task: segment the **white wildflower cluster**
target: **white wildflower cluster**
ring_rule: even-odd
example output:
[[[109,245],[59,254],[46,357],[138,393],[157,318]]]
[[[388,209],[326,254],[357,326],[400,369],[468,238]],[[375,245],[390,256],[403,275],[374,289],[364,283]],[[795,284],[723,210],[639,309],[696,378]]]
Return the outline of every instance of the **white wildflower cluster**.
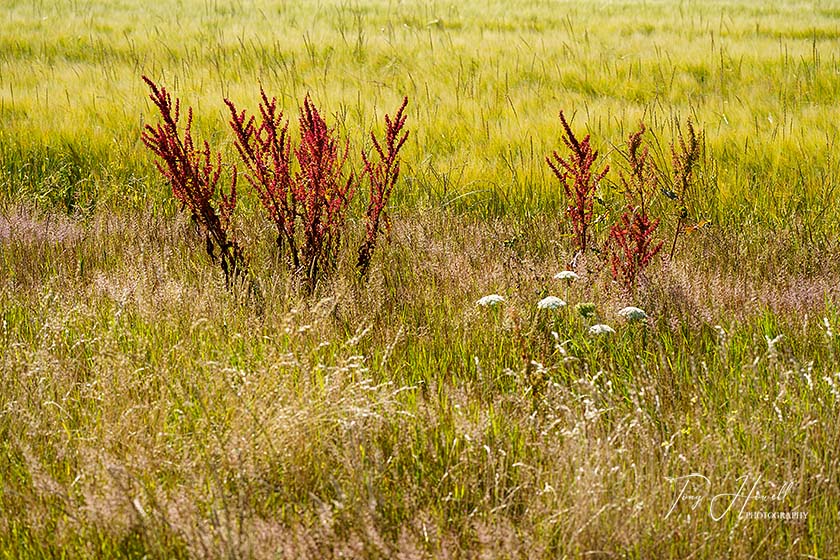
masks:
[[[566,306],[566,302],[558,297],[554,296],[548,296],[540,300],[537,304],[538,309],[546,309],[555,310],[560,308]]]
[[[641,321],[646,320],[648,316],[645,311],[637,307],[629,306],[618,311],[618,315],[622,317],[631,322],[637,321]]]
[[[829,340],[833,339],[834,335],[831,325],[830,321],[829,321],[828,317],[823,317],[823,321],[824,331],[826,336]]]
[[[594,335],[602,335],[613,334],[616,332],[613,328],[608,325],[598,323],[600,324],[595,324],[590,327],[588,333]]]
[[[497,294],[491,294],[481,298],[477,301],[477,305],[485,307],[494,307],[504,302],[505,298]]]
[[[579,275],[572,271],[564,270],[554,275],[553,279],[561,280],[565,280],[569,282],[578,280],[580,279]]]
[[[623,318],[629,323],[646,321],[649,317],[643,309],[633,306],[628,306],[618,310],[617,315]],[[538,301],[536,307],[540,310],[558,310],[567,306],[567,302],[559,297],[550,294]],[[476,305],[484,307],[495,307],[505,302],[505,298],[497,294],[490,294],[477,299]],[[613,327],[604,323],[596,323],[588,327],[588,334],[595,336],[601,336],[617,333]],[[579,303],[575,308],[582,317],[587,320],[595,316],[595,305],[591,303]],[[569,270],[564,270],[554,275],[554,279],[570,282],[580,280],[579,275]]]
[[[767,344],[767,350],[766,354],[769,359],[775,359],[778,355],[778,351],[776,345],[784,338],[784,334],[780,334],[773,338],[765,335],[765,339]]]

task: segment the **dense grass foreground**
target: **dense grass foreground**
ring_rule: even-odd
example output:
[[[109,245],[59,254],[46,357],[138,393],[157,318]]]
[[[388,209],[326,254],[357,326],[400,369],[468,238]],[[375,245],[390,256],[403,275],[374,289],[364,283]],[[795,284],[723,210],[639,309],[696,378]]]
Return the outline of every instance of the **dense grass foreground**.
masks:
[[[654,317],[647,326],[626,324],[615,313],[626,301],[599,277],[585,277],[567,287],[550,278],[557,269],[550,224],[457,219],[435,212],[396,221],[393,241],[365,287],[354,282],[351,262],[314,299],[298,300],[280,275],[266,290],[267,309],[261,317],[225,290],[222,276],[207,264],[198,242],[183,244],[189,224],[141,215],[103,215],[84,224],[11,206],[0,225],[3,252],[2,353],[0,547],[8,557],[150,555],[160,557],[490,556],[625,555],[635,557],[827,555],[838,549],[837,441],[840,380],[837,369],[836,249],[807,275],[768,261],[762,273],[716,267],[700,242],[682,261],[663,269],[637,300]],[[710,518],[708,498],[717,493],[737,494],[744,476],[766,497],[789,488],[778,501],[749,500],[745,511],[805,511],[803,522],[737,519],[744,498],[718,522]],[[587,322],[573,311],[536,310],[535,301],[546,293],[561,294],[571,303],[595,300],[599,319],[615,326],[617,334],[603,339],[587,335]],[[684,501],[668,516],[681,487],[667,479],[694,473],[711,478],[709,494],[695,511]],[[494,290],[509,298],[502,309],[478,309],[474,300]],[[524,231],[528,244],[505,243]]]
[[[467,2],[461,3],[200,1],[96,2],[6,2],[0,24],[0,548],[3,557],[310,558],[339,557],[782,557],[827,558],[839,555],[840,250],[835,192],[840,8],[833,3],[741,2]],[[261,82],[290,114],[306,92],[356,142],[407,94],[410,133],[394,201],[392,240],[378,248],[367,279],[360,282],[348,253],[309,296],[286,271],[253,195],[242,194],[235,225],[261,289],[261,303],[231,289],[207,258],[194,226],[177,210],[139,140],[143,124],[154,120],[141,74],[160,80],[196,108],[198,131],[225,152],[223,95],[252,108]],[[644,118],[660,166],[681,122],[690,116],[707,137],[685,224],[712,223],[681,235],[674,259],[660,258],[645,272],[632,296],[615,284],[595,253],[580,261],[578,281],[555,280],[574,252],[562,194],[543,158],[559,145],[558,110],[565,109],[576,131],[588,131],[613,170],[599,191],[599,214],[622,210],[616,172],[624,163],[617,149]],[[681,223],[670,200],[660,197],[652,207],[664,219],[657,235],[668,241]],[[647,310],[650,320],[631,324],[616,313],[631,303]],[[352,208],[347,239],[363,238],[362,209]],[[536,302],[551,294],[570,303],[559,310],[537,309]],[[491,292],[505,296],[503,305],[485,308],[475,302]],[[588,334],[596,322],[615,327],[613,335]],[[748,517],[773,512],[801,515],[795,520]],[[600,246],[609,224],[602,220],[592,230]],[[594,316],[584,317],[574,306],[594,303]]]

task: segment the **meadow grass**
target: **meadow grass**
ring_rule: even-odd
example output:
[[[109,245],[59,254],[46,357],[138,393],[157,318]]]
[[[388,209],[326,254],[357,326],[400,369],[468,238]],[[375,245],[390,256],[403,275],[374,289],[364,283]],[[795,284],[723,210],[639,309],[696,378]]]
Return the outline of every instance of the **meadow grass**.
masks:
[[[830,2],[286,2],[186,0],[176,3],[7,0],[0,21],[0,416],[0,554],[4,557],[314,558],[331,557],[837,557],[839,532],[840,318],[837,173],[840,5]],[[394,198],[392,241],[379,246],[367,281],[358,281],[350,252],[308,297],[285,271],[254,197],[243,193],[236,226],[265,297],[260,306],[226,287],[190,223],[179,211],[139,138],[143,125],[156,120],[141,74],[162,83],[195,108],[199,132],[230,154],[223,96],[254,110],[261,84],[292,117],[306,93],[356,144],[408,95],[408,141]],[[560,108],[618,170],[624,139],[645,120],[659,164],[668,164],[668,146],[688,117],[705,133],[701,166],[690,200],[691,219],[712,223],[681,238],[674,259],[656,261],[632,295],[617,286],[595,256],[580,264],[577,282],[553,280],[574,254],[565,201],[543,158],[560,146]],[[739,499],[718,521],[709,514],[712,496],[737,493],[743,483],[771,499]],[[806,512],[799,522],[738,518],[746,500],[746,512]],[[669,240],[677,223],[674,205],[660,196],[661,236]],[[620,210],[621,193],[607,183],[598,192],[611,218]],[[677,501],[684,475],[707,476],[688,487],[701,501]],[[636,304],[651,317],[644,323],[628,323],[617,312]],[[504,304],[486,309],[475,302],[491,292],[505,296]],[[536,307],[547,294],[569,303],[556,311]],[[349,239],[362,238],[359,207],[349,220]],[[587,330],[595,323],[609,323],[617,332],[593,337]],[[584,319],[573,307],[594,302],[596,316]],[[607,219],[594,227],[603,240]]]

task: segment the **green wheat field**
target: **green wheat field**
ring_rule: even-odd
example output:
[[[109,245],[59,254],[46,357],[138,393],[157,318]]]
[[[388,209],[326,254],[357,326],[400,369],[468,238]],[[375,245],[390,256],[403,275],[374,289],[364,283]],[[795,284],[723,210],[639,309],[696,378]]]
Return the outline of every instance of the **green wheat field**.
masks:
[[[475,0],[0,0],[0,558],[840,558],[840,252],[840,1]],[[364,198],[351,205],[339,261],[310,291],[303,290],[275,246],[273,226],[243,180],[233,224],[262,290],[259,305],[225,279],[140,138],[145,125],[160,121],[142,75],[164,86],[195,112],[194,133],[235,162],[225,97],[254,112],[262,86],[297,127],[297,110],[307,94],[351,146],[350,166],[406,95],[408,140],[389,207],[393,229],[380,239],[367,278],[356,274],[354,246],[364,234]],[[650,207],[663,247],[632,290],[613,280],[605,247],[610,228],[624,208],[620,177],[627,171],[626,140],[640,124],[662,180]],[[609,172],[597,189],[590,253],[577,260],[566,194],[545,160],[554,150],[563,155],[561,109],[579,139],[588,134]],[[699,162],[683,205],[672,200],[671,149],[690,124],[701,134]],[[627,305],[644,309],[648,319],[632,322],[617,313]],[[539,310],[536,302],[553,294],[569,305]],[[491,293],[505,299],[495,307],[476,304]],[[553,278],[574,265],[577,281]],[[593,334],[595,324],[609,324],[614,333]]]

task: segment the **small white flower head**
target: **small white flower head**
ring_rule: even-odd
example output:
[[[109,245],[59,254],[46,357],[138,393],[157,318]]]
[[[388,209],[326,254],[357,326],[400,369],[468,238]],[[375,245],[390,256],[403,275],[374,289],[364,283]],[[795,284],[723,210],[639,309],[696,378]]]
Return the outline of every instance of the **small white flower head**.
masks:
[[[826,336],[828,339],[832,339],[834,336],[830,321],[829,321],[828,317],[823,317],[823,321],[824,329]]]
[[[494,307],[500,304],[506,300],[503,297],[497,294],[491,294],[481,298],[477,301],[477,305],[487,307]]]
[[[770,357],[777,357],[778,353],[776,346],[785,336],[781,334],[771,339],[770,337],[765,335],[765,339],[768,347],[767,354]]]
[[[632,306],[628,306],[618,311],[618,315],[622,317],[631,322],[638,321],[642,321],[648,318],[648,316],[645,311],[637,307]]]
[[[555,310],[560,308],[566,306],[566,302],[563,300],[555,296],[547,296],[538,302],[537,305],[538,309],[546,309]]]
[[[589,333],[593,335],[597,335],[614,334],[615,330],[608,325],[604,324],[594,324],[589,329]]]
[[[580,277],[573,271],[568,270],[564,270],[554,275],[553,279],[561,280],[565,280],[570,282],[572,281],[579,280]]]

